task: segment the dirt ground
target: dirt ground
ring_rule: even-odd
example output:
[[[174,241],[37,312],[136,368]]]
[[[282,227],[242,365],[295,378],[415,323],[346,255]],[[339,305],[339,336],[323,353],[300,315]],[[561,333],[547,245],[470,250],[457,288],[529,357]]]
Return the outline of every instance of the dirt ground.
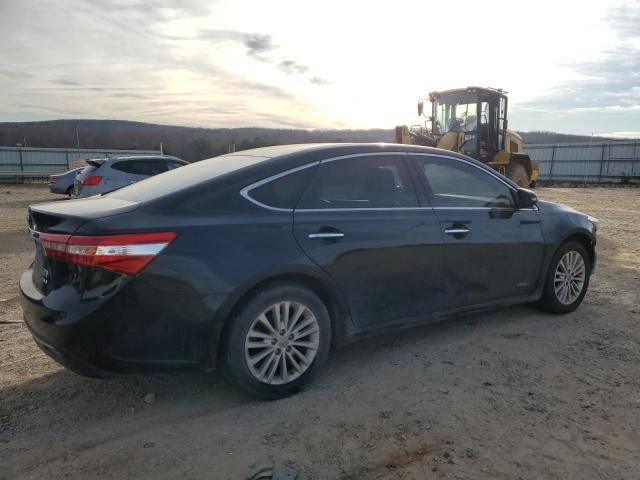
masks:
[[[583,304],[575,313],[560,317],[542,313],[531,306],[520,306],[454,320],[365,341],[333,352],[326,370],[304,394],[269,404],[250,400],[233,391],[220,377],[206,375],[138,376],[109,380],[89,380],[66,371],[40,352],[21,323],[0,323],[0,479],[11,478],[126,478],[244,479],[254,463],[273,460],[294,465],[301,479],[640,479],[640,188],[542,188],[537,191],[542,199],[563,202],[600,219],[599,267]],[[41,187],[0,186],[0,321],[20,321],[17,291],[18,276],[32,259],[32,246],[26,234],[25,206],[54,197]]]

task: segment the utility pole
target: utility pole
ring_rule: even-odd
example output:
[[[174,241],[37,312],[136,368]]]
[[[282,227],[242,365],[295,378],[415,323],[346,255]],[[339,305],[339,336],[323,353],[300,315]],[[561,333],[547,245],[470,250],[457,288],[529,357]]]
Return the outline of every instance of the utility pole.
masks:
[[[79,151],[80,147],[79,136],[78,132],[78,128],[76,127],[75,131],[76,131],[77,148]]]

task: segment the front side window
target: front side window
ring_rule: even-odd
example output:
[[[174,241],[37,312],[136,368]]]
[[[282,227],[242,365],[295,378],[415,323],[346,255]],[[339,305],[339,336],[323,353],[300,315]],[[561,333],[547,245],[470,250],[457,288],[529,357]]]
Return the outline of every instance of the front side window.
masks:
[[[368,156],[354,157],[327,162],[321,164],[303,195],[297,208],[304,209],[364,208],[391,208],[418,207],[418,202],[416,193],[401,158],[397,156],[374,155]]]
[[[424,157],[417,160],[431,190],[433,198],[433,205],[437,207],[459,207],[510,208],[515,205],[511,189],[506,185],[491,175],[469,164],[458,160],[432,157]]]

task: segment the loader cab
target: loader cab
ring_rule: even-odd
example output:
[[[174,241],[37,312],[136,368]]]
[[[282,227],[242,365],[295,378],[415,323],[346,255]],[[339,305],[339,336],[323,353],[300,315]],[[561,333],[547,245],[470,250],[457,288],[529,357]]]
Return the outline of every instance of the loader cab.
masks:
[[[456,150],[486,163],[492,160],[497,152],[505,150],[507,123],[507,97],[504,91],[477,87],[468,87],[464,89],[449,90],[440,92],[432,92],[428,95],[432,105],[431,128],[431,134],[439,140],[438,147]]]

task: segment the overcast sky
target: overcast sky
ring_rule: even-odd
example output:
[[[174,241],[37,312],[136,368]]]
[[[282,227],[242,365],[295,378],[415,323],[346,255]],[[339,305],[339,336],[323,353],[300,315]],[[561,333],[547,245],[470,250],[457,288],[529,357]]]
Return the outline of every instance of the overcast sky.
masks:
[[[84,0],[80,1],[0,0],[0,122],[68,118],[107,118],[204,127],[389,128],[397,124],[418,122],[415,103],[429,91],[471,85],[499,87],[510,91],[510,127],[520,130],[545,130],[583,134],[640,131],[640,2],[541,0],[522,2],[485,0],[377,2],[340,1],[152,0]]]

